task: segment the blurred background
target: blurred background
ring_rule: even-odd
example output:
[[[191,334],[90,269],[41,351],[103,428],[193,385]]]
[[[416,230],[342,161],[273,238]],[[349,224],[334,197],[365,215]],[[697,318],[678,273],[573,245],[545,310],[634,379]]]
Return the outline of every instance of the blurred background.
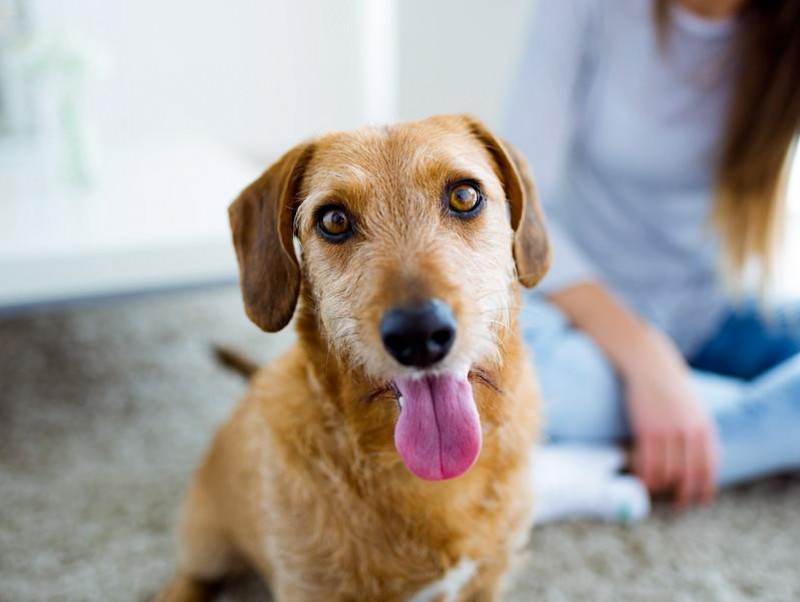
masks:
[[[168,578],[173,560],[171,530],[185,484],[211,436],[244,389],[245,382],[217,367],[209,352],[212,343],[233,341],[261,359],[273,357],[289,342],[262,334],[243,317],[226,210],[239,191],[292,145],[313,134],[448,112],[471,112],[503,132],[508,94],[536,3],[530,0],[230,0],[221,3],[185,0],[0,0],[0,316],[0,454],[0,600],[142,600]],[[510,600],[797,600],[797,485],[772,481],[724,496],[716,506],[677,517],[665,508],[641,526],[567,524],[542,527],[534,539],[534,565]],[[778,290],[800,295],[800,168],[796,163],[791,181],[787,244],[780,264]],[[206,288],[190,294],[128,299],[144,292]],[[75,300],[111,301],[73,307]],[[237,599],[264,599],[255,584],[255,593]]]
[[[505,97],[528,24],[531,2],[510,0],[501,3],[409,0],[236,0],[224,3],[199,3],[186,0],[105,2],[98,0],[0,0],[0,304],[7,307],[82,297],[233,280],[235,269],[225,210],[238,191],[284,151],[302,139],[324,131],[426,116],[443,112],[473,112],[498,129],[503,123]]]
[[[382,0],[234,0],[224,3],[198,3],[187,0],[103,2],[99,0],[0,0],[0,306],[9,307],[68,299],[233,280],[235,269],[225,210],[238,191],[284,151],[305,137],[329,130],[415,118],[443,112],[472,112],[502,132],[508,91],[534,6],[532,1]],[[798,177],[793,177],[793,221],[798,215]],[[796,262],[800,249],[791,247],[788,254]]]

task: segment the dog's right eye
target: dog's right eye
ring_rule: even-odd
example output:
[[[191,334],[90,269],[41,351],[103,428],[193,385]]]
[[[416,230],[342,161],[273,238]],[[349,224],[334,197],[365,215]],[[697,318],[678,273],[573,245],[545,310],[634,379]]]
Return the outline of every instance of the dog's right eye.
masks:
[[[332,242],[341,242],[350,237],[352,233],[352,226],[351,221],[346,212],[340,207],[323,207],[318,213],[317,227],[321,235],[328,240]]]
[[[470,181],[462,181],[454,184],[449,187],[446,192],[446,205],[451,214],[462,219],[468,219],[477,215],[481,210],[484,204],[485,199],[477,185]]]

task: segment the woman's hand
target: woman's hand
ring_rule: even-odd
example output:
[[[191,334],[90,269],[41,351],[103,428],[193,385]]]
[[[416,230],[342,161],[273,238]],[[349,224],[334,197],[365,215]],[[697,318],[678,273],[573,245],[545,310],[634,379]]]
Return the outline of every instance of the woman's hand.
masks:
[[[717,452],[717,437],[713,421],[691,386],[689,369],[680,353],[671,340],[644,322],[597,282],[585,282],[551,295],[550,299],[564,311],[575,326],[587,332],[600,346],[622,376],[626,386],[626,396],[634,437],[633,471],[645,482],[652,494],[675,490],[677,504],[682,507],[697,501],[707,503],[712,499],[715,491]]]
[[[693,503],[709,503],[714,497],[717,459],[717,438],[715,426],[708,412],[691,386],[688,367],[671,341],[659,333],[651,330],[642,343],[640,359],[624,369],[627,401],[634,438],[632,469],[642,479],[652,494],[674,491],[678,506],[684,508]]]

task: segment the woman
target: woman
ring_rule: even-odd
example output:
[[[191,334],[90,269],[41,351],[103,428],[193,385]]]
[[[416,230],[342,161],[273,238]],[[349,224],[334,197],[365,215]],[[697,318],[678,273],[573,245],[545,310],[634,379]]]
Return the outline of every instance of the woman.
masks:
[[[652,493],[673,493],[679,506],[712,500],[716,488],[800,466],[800,309],[760,314],[755,304],[737,303],[729,293],[756,267],[766,281],[785,197],[786,169],[800,125],[800,3],[772,0],[539,0],[534,29],[513,100],[508,138],[530,158],[546,210],[555,251],[554,266],[538,292],[526,300],[522,328],[535,353],[546,406],[546,429],[551,440],[593,443],[632,440],[632,469]]]

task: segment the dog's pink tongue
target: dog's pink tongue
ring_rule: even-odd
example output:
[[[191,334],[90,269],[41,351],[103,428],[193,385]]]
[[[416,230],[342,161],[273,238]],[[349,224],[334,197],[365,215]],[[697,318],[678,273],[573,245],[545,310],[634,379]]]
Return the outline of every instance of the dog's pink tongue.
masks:
[[[396,447],[407,468],[418,477],[429,480],[441,480],[457,477],[469,470],[476,461],[482,445],[481,427],[470,384],[465,377],[447,374],[415,380],[398,380],[396,384],[402,396],[402,410],[395,428],[394,438]]]

